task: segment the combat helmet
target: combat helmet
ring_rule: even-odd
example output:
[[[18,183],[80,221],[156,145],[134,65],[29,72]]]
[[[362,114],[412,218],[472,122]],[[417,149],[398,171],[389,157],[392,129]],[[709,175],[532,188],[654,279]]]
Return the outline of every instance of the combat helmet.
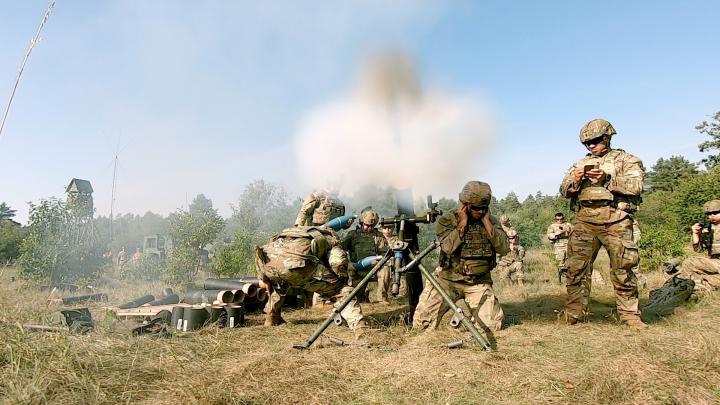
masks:
[[[609,137],[616,134],[615,130],[611,123],[606,120],[602,119],[594,119],[589,122],[582,127],[579,134],[580,142],[583,143],[601,136],[607,136]]]
[[[378,223],[379,219],[379,215],[373,209],[370,209],[363,211],[360,216],[360,222],[362,223],[373,227]]]
[[[487,207],[490,203],[491,197],[491,189],[488,183],[478,181],[469,181],[464,186],[459,194],[459,201],[462,203],[468,203],[472,205]]]
[[[720,200],[714,199],[716,200],[711,200],[705,203],[702,208],[704,213],[707,214],[712,212],[716,212],[720,211]]]

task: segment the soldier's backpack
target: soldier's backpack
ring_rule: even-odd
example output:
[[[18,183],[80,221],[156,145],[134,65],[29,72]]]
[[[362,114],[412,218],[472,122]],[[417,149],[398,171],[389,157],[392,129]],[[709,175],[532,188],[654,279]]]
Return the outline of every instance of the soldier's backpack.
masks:
[[[644,315],[657,317],[671,315],[677,307],[681,305],[689,299],[693,291],[695,284],[692,280],[674,276],[665,282],[663,286],[657,289],[650,291],[649,296],[649,302],[641,309]]]
[[[320,200],[319,204],[313,212],[312,222],[315,224],[324,224],[335,218],[345,214],[345,207],[343,202],[336,198],[330,196],[324,195]]]

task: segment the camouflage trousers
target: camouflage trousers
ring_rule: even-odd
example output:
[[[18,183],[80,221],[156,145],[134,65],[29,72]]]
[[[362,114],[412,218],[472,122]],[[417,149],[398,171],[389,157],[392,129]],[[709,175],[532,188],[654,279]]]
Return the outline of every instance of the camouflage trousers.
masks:
[[[498,264],[494,270],[500,280],[508,279],[508,280],[521,282],[524,281],[524,276],[523,263],[518,261],[514,261],[506,265],[502,264]]]
[[[720,258],[712,258],[700,256],[694,256],[684,259],[680,267],[679,277],[693,280],[696,283],[692,295],[696,298],[706,293],[720,288]]]
[[[271,281],[274,290],[271,294],[266,309],[271,316],[280,317],[285,297],[283,289],[288,286],[313,292],[325,297],[334,297],[339,304],[354,288],[347,285],[347,280],[338,276],[321,264],[311,263],[302,268],[288,270],[284,268],[278,269],[266,264],[258,266],[262,278]],[[362,312],[357,299],[353,299],[340,313],[352,330],[365,325]]]
[[[387,302],[389,298],[390,294],[391,278],[391,269],[387,266],[383,266],[377,273],[377,301],[382,302]]]
[[[563,270],[567,270],[567,244],[563,243],[564,244],[556,243],[554,246],[554,250],[555,258],[558,263],[558,267]]]
[[[576,318],[584,318],[587,312],[591,288],[591,278],[594,262],[601,246],[605,247],[608,253],[610,261],[610,277],[615,290],[617,311],[622,320],[635,319],[640,315],[638,297],[637,279],[631,269],[637,265],[639,259],[637,247],[633,239],[632,219],[627,218],[619,222],[599,225],[576,221],[568,243],[568,256],[567,261],[568,269],[566,277],[567,297],[565,308],[565,315]]]
[[[435,275],[436,279],[454,302],[463,297],[470,309],[476,325],[481,330],[489,329],[494,331],[501,330],[504,318],[504,313],[492,289],[492,284],[473,284],[462,281],[451,281]],[[450,308],[444,301],[441,296],[430,283],[426,281],[414,314],[413,327],[431,330],[436,329],[443,316]],[[478,318],[482,322],[483,326],[477,322]]]

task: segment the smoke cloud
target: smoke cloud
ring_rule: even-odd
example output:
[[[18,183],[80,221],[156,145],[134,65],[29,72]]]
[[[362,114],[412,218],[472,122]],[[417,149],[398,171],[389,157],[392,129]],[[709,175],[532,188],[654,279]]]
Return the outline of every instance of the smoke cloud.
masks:
[[[383,187],[407,188],[412,187],[416,195],[454,196],[466,181],[480,177],[474,171],[483,158],[491,153],[495,130],[491,114],[478,99],[467,96],[448,94],[421,85],[413,60],[405,54],[387,53],[371,57],[347,96],[312,110],[304,118],[296,135],[297,171],[301,183],[311,188],[340,187],[343,193],[352,193],[362,186],[372,184]]]

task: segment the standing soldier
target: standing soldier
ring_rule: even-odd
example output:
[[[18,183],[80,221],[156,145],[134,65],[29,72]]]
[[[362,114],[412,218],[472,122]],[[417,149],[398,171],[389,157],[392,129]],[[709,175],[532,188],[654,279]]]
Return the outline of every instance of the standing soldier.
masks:
[[[116,263],[119,275],[124,275],[125,271],[128,261],[128,257],[125,246],[123,246],[118,254],[116,259]]]
[[[633,239],[633,219],[631,215],[637,208],[641,200],[645,170],[640,159],[620,149],[611,149],[611,137],[617,133],[612,125],[604,119],[596,119],[587,123],[580,131],[580,141],[591,152],[572,166],[565,176],[560,187],[561,195],[571,199],[571,207],[575,212],[575,220],[568,244],[566,284],[568,294],[564,313],[565,321],[571,325],[586,319],[590,293],[590,276],[599,248],[603,245],[608,252],[611,266],[610,277],[615,290],[618,316],[631,328],[638,329],[648,327],[640,318],[637,281],[632,269],[639,261],[637,246]]]
[[[490,214],[489,209],[491,190],[489,184],[478,181],[470,181],[463,188],[459,195],[460,205],[456,211],[445,214],[438,220],[436,233],[440,243],[440,266],[434,274],[438,282],[448,293],[453,300],[464,298],[475,320],[480,320],[484,325],[477,325],[484,329],[501,330],[504,313],[492,289],[491,271],[495,266],[496,254],[504,255],[508,253],[508,239],[497,219]],[[440,294],[427,282],[415,310],[413,327],[435,329],[449,307],[443,301]]]
[[[546,234],[547,238],[553,242],[556,261],[558,262],[558,279],[559,283],[562,283],[562,277],[567,271],[567,250],[568,240],[572,229],[572,225],[565,222],[565,215],[561,212],[557,212],[555,215],[555,222],[548,227]]]
[[[342,248],[348,252],[350,261],[350,278],[362,278],[361,274],[354,274],[354,263],[367,257],[374,256],[383,255],[387,249],[385,238],[375,227],[379,220],[379,216],[375,211],[370,208],[361,213],[359,226],[347,233],[341,244]],[[368,302],[367,290],[359,292],[358,296],[361,302]],[[387,302],[387,296],[382,300],[378,300]],[[387,295],[387,289],[384,293]]]
[[[520,287],[524,287],[524,274],[523,263],[525,255],[525,248],[519,244],[517,231],[512,228],[508,230],[507,235],[509,243],[509,252],[500,258],[496,268],[496,274],[500,280],[507,279],[511,281],[516,281]]]

